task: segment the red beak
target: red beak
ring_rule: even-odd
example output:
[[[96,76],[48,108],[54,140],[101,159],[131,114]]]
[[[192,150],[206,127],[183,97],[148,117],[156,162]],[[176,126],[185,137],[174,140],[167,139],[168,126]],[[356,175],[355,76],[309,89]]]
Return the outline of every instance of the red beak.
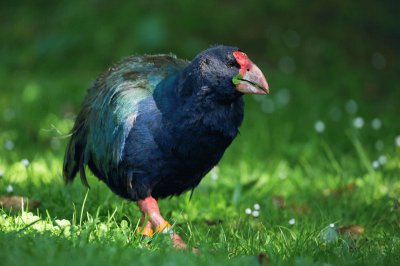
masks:
[[[248,68],[246,69],[241,70],[240,72],[245,72],[243,73],[239,73],[241,74],[237,79],[241,81],[236,85],[236,89],[241,92],[247,94],[265,94],[269,93],[269,87],[265,77],[262,72],[255,64],[250,61],[249,65],[248,63]]]

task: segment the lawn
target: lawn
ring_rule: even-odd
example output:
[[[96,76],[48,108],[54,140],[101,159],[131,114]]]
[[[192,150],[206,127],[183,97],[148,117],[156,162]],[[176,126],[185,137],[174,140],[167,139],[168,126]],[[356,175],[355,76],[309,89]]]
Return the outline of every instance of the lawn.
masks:
[[[400,113],[398,79],[400,57],[395,5],[364,3],[362,13],[356,4],[340,4],[335,1],[316,2],[304,7],[299,4],[254,2],[249,4],[223,4],[225,12],[218,12],[212,0],[189,4],[185,1],[172,1],[154,6],[143,1],[127,1],[116,7],[104,1],[95,1],[85,4],[78,1],[60,1],[54,4],[43,1],[35,5],[29,2],[23,4],[1,3],[0,90],[0,203],[0,265],[107,265],[113,264],[166,265],[400,265]],[[160,210],[191,248],[186,251],[177,251],[172,248],[167,236],[160,234],[145,240],[134,234],[141,215],[135,204],[117,197],[93,175],[89,175],[90,191],[80,184],[78,177],[72,185],[64,185],[61,174],[64,151],[75,116],[88,87],[100,72],[122,57],[132,54],[173,52],[180,57],[189,59],[215,42],[240,46],[266,74],[272,92],[267,96],[246,96],[245,119],[239,135],[216,168],[208,174],[190,197],[190,192],[177,197],[160,201]],[[251,13],[251,19],[234,23],[234,18]],[[192,246],[199,251],[195,254],[191,251]]]

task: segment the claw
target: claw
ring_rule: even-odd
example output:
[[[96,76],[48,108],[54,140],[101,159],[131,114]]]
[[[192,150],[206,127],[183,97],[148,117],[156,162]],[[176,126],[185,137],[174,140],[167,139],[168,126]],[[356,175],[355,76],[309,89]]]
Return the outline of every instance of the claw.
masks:
[[[173,243],[174,248],[179,249],[186,249],[187,247],[186,243],[184,242],[178,234],[174,233],[173,232],[170,236],[171,239]]]
[[[141,235],[147,237],[152,237],[153,235],[153,229],[151,228],[139,226],[135,231],[136,236],[137,235]]]

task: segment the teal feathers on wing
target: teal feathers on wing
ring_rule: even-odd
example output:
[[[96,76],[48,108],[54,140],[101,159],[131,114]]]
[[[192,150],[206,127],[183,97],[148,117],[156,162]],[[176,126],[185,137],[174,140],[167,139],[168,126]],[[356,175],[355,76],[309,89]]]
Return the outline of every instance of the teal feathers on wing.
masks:
[[[190,62],[178,59],[173,54],[168,55],[151,55],[136,57],[129,57],[112,66],[96,80],[89,90],[72,130],[72,137],[68,145],[64,161],[64,179],[71,182],[79,169],[83,184],[88,185],[84,168],[91,159],[97,166],[97,170],[107,174],[111,165],[116,165],[120,162],[126,139],[138,115],[138,106],[141,101],[152,94],[159,83],[163,80],[180,72]]]

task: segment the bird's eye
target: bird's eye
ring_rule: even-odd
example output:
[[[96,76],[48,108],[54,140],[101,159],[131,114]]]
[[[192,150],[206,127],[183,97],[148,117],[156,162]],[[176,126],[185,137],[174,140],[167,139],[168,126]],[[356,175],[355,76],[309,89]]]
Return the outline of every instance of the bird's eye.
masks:
[[[236,60],[229,60],[226,64],[229,68],[238,67],[240,67],[238,63],[237,64]]]

